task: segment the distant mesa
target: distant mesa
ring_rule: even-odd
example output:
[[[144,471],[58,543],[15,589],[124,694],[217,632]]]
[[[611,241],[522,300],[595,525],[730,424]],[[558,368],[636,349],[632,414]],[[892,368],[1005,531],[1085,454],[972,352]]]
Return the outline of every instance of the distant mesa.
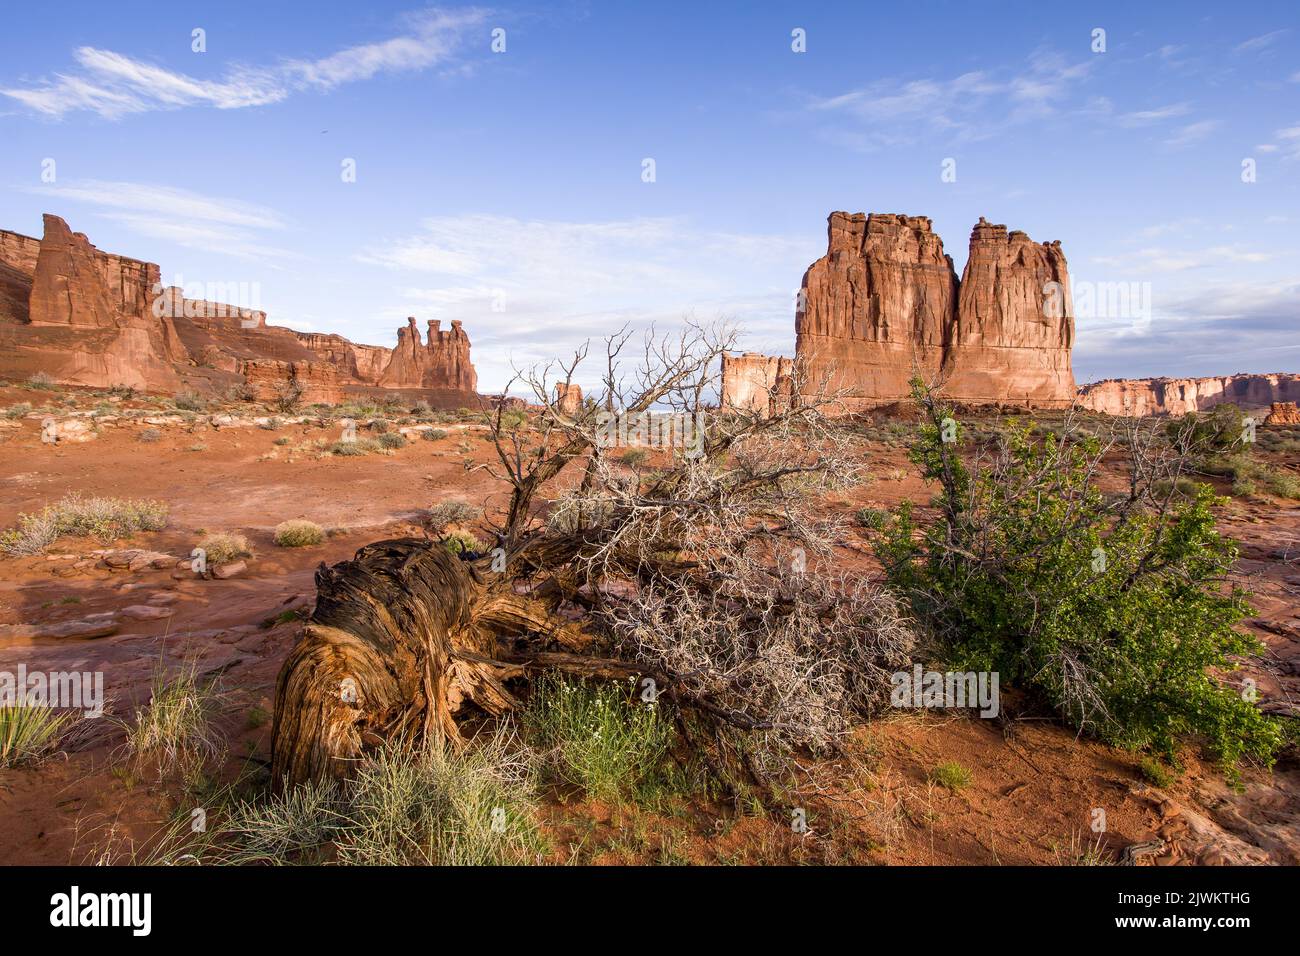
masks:
[[[266,313],[225,303],[186,298],[182,289],[162,286],[160,266],[100,251],[58,216],[45,214],[42,239],[0,229],[0,376],[20,380],[42,371],[59,383],[97,387],[127,386],[146,391],[174,392],[184,387],[209,393],[244,384],[261,398],[272,398],[292,382],[306,402],[334,403],[383,390],[402,390],[440,407],[478,406],[477,377],[470,358],[470,340],[457,320],[441,333],[438,320],[430,321],[428,343],[422,342],[413,317],[399,332],[397,348],[356,344],[337,334],[297,332],[268,324]]]

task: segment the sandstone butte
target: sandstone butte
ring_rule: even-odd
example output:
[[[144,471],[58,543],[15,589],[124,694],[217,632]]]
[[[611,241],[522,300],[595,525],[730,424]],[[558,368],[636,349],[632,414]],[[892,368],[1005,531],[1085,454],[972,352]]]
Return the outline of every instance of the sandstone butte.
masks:
[[[834,212],[828,217],[828,251],[805,271],[795,318],[796,350],[795,360],[752,353],[723,357],[722,406],[766,413],[775,402],[787,400],[794,363],[799,363],[806,393],[826,384],[852,410],[906,400],[914,373],[939,388],[939,394],[956,403],[1048,408],[1081,407],[1116,415],[1178,415],[1230,401],[1252,410],[1298,396],[1300,376],[1285,374],[1242,374],[1215,378],[1112,380],[1076,388],[1071,364],[1074,324],[1067,263],[1059,241],[1035,244],[1027,234],[981,220],[972,229],[967,262],[960,280],[928,217]]]
[[[470,340],[457,320],[449,331],[440,333],[438,321],[430,321],[429,343],[422,343],[413,317],[398,333],[397,348],[356,344],[339,335],[300,332],[267,324],[265,313],[221,303],[186,298],[180,289],[162,286],[159,265],[98,251],[82,233],[74,233],[62,218],[46,214],[42,239],[0,229],[0,377],[19,381],[41,371],[58,383],[98,387],[129,386],[142,390],[174,392],[182,388],[214,393],[244,383],[261,398],[274,398],[289,382],[297,385],[303,401],[333,403],[386,390],[405,390],[443,408],[478,404],[477,379],[470,357]]]

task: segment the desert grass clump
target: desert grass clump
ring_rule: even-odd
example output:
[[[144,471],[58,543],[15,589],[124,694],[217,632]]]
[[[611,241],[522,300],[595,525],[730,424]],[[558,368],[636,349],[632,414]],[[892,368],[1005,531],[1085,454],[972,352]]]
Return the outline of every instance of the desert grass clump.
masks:
[[[236,533],[216,533],[204,537],[197,546],[204,550],[208,562],[215,565],[220,565],[241,558],[251,556],[252,552],[249,542],[244,535]]]
[[[439,533],[451,525],[463,525],[477,520],[483,515],[481,510],[461,500],[455,499],[449,499],[434,506],[428,510],[423,519],[424,526],[432,532]]]
[[[42,371],[38,371],[30,376],[25,384],[27,388],[35,390],[51,391],[56,390],[58,386],[50,375]]]
[[[14,420],[24,417],[32,411],[32,405],[26,401],[12,405],[5,409],[3,414],[6,419]]]
[[[461,747],[439,742],[417,747],[392,742],[361,761],[349,782],[314,781],[233,805],[219,827],[179,850],[209,864],[270,864],[336,862],[346,865],[516,865],[537,863],[551,850],[537,823],[535,756],[505,727]]]
[[[138,440],[143,443],[155,443],[161,440],[162,436],[161,430],[156,428],[151,428],[142,429],[138,436]]]
[[[304,519],[292,519],[281,523],[274,529],[274,541],[278,546],[289,548],[313,546],[321,544],[324,540],[325,534],[320,525]]]
[[[954,792],[965,788],[971,783],[972,777],[970,771],[960,764],[955,762],[946,762],[937,766],[930,771],[928,778],[932,782]]]
[[[135,711],[134,720],[127,729],[126,746],[138,765],[149,760],[155,761],[161,778],[178,769],[186,781],[195,779],[206,765],[219,759],[225,753],[225,738],[215,724],[223,698],[214,679],[206,681],[199,676],[196,662],[187,662],[174,676],[168,677],[160,665],[152,680],[150,701],[146,707]]]
[[[10,768],[36,762],[53,751],[57,746],[60,738],[73,719],[73,714],[42,706],[0,706],[0,768]]]
[[[104,543],[142,531],[157,531],[166,526],[167,505],[153,500],[129,500],[106,497],[83,498],[79,493],[71,493],[58,502],[32,514],[19,514],[18,526],[0,534],[0,551],[11,556],[41,554],[61,536],[94,537]]]
[[[381,448],[393,450],[407,446],[407,442],[404,436],[397,432],[385,432],[379,436],[378,443]]]
[[[206,401],[196,393],[191,391],[187,391],[178,394],[173,398],[172,403],[175,408],[179,410],[197,412],[203,411],[207,405]]]
[[[444,438],[448,435],[444,429],[432,428],[421,431],[421,439],[428,441],[436,441]]]
[[[592,798],[616,800],[631,795],[638,787],[654,783],[674,741],[674,731],[658,703],[641,701],[635,684],[590,683],[550,676],[534,683],[523,719],[528,740],[542,752],[545,769],[554,782],[579,787]]]

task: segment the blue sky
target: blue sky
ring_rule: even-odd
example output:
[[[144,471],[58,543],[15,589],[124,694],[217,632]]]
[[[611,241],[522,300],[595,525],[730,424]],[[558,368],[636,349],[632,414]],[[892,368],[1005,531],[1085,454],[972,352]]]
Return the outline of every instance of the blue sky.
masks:
[[[731,316],[743,330],[747,349],[792,353],[794,295],[806,266],[825,251],[825,215],[837,209],[929,215],[961,271],[970,227],[980,216],[1064,245],[1080,309],[1075,367],[1080,383],[1110,376],[1204,375],[1300,368],[1300,17],[1293,3],[1068,6],[1039,3],[766,4],[585,3],[487,7],[318,2],[297,12],[269,3],[31,4],[8,11],[0,46],[0,227],[39,235],[41,212],[59,213],[100,248],[161,263],[167,282],[253,284],[272,322],[390,346],[405,316],[464,320],[484,391],[503,387],[511,368],[549,359],[621,324]],[[794,29],[806,30],[806,53],[792,51]],[[205,30],[206,52],[193,52],[193,29]],[[495,29],[505,30],[505,52],[491,50]],[[1242,182],[1244,160],[1254,160],[1255,182]],[[1105,30],[1105,52],[1093,52],[1096,28]],[[654,159],[654,182],[642,181],[645,158]],[[345,160],[355,161],[355,182],[343,178]]]

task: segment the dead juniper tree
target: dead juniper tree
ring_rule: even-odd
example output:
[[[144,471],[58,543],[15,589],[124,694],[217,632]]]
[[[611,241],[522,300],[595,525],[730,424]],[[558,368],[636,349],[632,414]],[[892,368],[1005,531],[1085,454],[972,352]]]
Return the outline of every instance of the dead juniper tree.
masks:
[[[508,684],[541,671],[640,680],[651,697],[667,702],[690,739],[733,768],[760,778],[766,759],[795,747],[821,752],[832,748],[854,719],[887,705],[890,674],[910,663],[911,634],[893,598],[834,565],[842,523],[817,506],[821,495],[859,480],[861,467],[832,416],[837,401],[796,369],[765,412],[715,409],[721,355],[735,340],[725,326],[688,323],[676,334],[646,333],[633,363],[623,362],[635,339],[626,329],[605,340],[601,390],[563,411],[556,385],[570,386],[589,353],[585,346],[571,360],[516,373],[540,410],[523,423],[499,406],[489,419],[497,458],[493,471],[511,490],[506,514],[493,529],[499,547],[477,561],[461,562],[430,541],[384,541],[361,550],[353,561],[320,570],[318,606],[278,681],[273,772],[278,784],[345,773],[365,750],[399,735],[461,739],[456,719],[473,708],[499,715],[517,704]],[[735,748],[738,731],[751,745]]]

